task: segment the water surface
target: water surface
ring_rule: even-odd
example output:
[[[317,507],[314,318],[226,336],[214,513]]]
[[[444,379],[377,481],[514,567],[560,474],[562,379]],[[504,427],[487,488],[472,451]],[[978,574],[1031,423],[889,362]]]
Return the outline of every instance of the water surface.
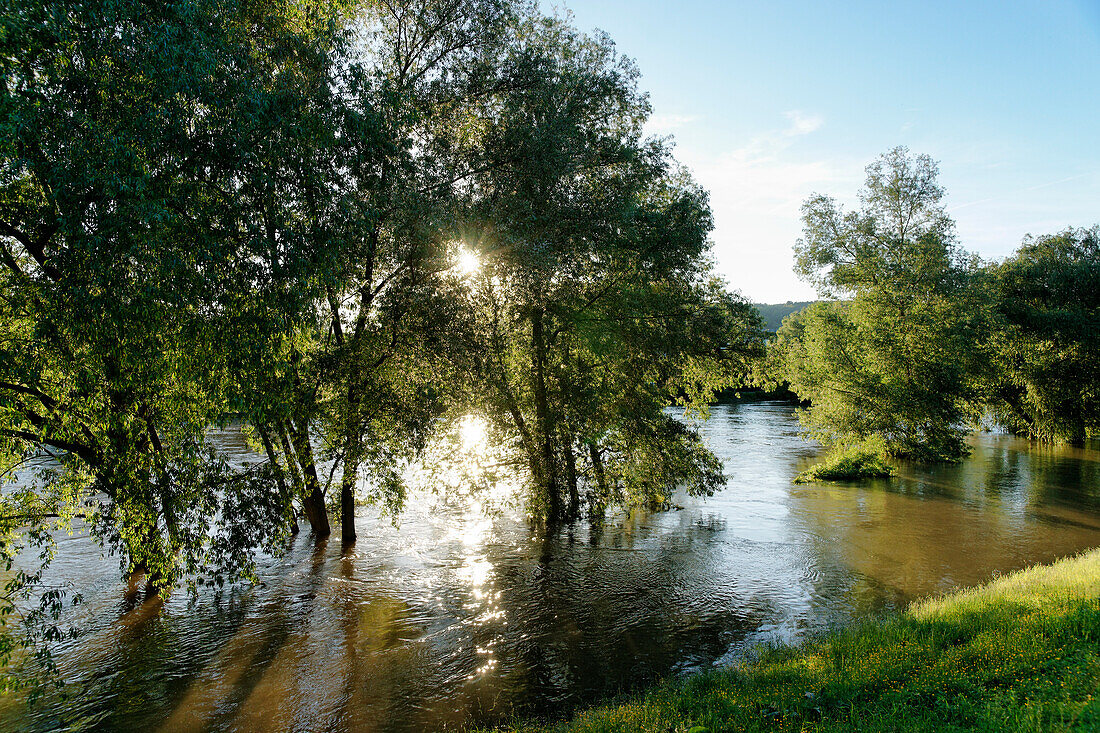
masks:
[[[367,511],[358,520],[359,542],[346,554],[337,539],[317,547],[300,536],[284,556],[262,562],[260,586],[142,601],[118,582],[118,561],[102,558],[87,538],[64,539],[53,571],[82,587],[88,600],[73,620],[89,632],[60,652],[73,699],[48,698],[30,713],[14,700],[0,702],[0,729],[19,731],[70,729],[137,731],[410,731],[459,729],[471,723],[491,724],[513,714],[559,716],[578,705],[664,677],[730,663],[760,640],[787,639],[903,606],[913,599],[985,581],[993,575],[1100,545],[1100,449],[1042,447],[1002,435],[975,435],[973,456],[958,465],[931,469],[902,465],[898,478],[855,485],[792,485],[791,478],[813,461],[819,447],[801,440],[790,404],[751,403],[715,408],[701,429],[708,444],[726,464],[726,490],[708,500],[679,497],[677,511],[616,515],[595,538],[582,525],[547,536],[533,532],[514,511],[496,517],[431,495],[415,497],[399,528]],[[222,449],[246,459],[247,449],[236,432],[218,434]]]

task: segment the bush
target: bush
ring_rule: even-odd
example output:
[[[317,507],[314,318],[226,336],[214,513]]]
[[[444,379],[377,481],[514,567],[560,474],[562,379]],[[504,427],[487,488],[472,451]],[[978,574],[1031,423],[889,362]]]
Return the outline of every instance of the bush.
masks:
[[[795,483],[808,483],[820,481],[848,481],[869,478],[888,478],[895,472],[895,467],[886,462],[883,450],[880,446],[863,443],[851,445],[839,446],[827,453],[824,461],[813,466],[799,474],[794,480]]]

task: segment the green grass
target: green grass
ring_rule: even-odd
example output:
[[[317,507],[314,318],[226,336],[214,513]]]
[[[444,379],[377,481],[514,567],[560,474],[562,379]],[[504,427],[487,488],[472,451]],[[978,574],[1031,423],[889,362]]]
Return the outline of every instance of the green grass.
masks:
[[[514,730],[564,733],[605,732],[716,733],[720,731],[1062,731],[1100,731],[1100,549],[1079,556],[1005,576],[981,587],[914,604],[903,614],[843,630],[799,647],[774,647],[761,650],[757,659],[736,669],[705,673],[684,681],[663,683],[638,696],[581,713],[572,720],[555,724],[525,724]]]
[[[892,475],[896,469],[885,461],[881,447],[869,444],[840,445],[827,453],[823,462],[814,465],[796,476],[794,483],[808,483],[820,481],[846,481],[870,478],[885,478]]]

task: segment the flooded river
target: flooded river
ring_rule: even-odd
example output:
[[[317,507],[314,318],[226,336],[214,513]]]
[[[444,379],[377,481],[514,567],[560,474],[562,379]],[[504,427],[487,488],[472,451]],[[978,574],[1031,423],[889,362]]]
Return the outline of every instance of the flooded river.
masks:
[[[791,477],[811,463],[819,448],[800,439],[790,404],[750,403],[715,408],[702,429],[708,444],[726,464],[726,490],[709,499],[678,498],[679,510],[612,516],[596,538],[583,526],[549,536],[537,536],[514,511],[493,517],[432,495],[414,498],[398,529],[367,510],[358,520],[359,543],[344,555],[338,539],[316,548],[304,535],[281,557],[261,563],[261,585],[147,601],[128,600],[114,558],[104,559],[86,538],[64,539],[53,572],[75,581],[87,598],[74,621],[88,632],[60,652],[71,698],[48,697],[30,712],[16,698],[0,701],[0,729],[13,731],[78,730],[161,731],[430,731],[497,722],[513,714],[559,716],[578,705],[664,677],[731,663],[755,643],[776,638],[791,639],[863,616],[903,607],[911,599],[985,581],[993,575],[1100,545],[1100,448],[1042,447],[1001,435],[976,435],[973,456],[958,465],[931,469],[902,465],[898,478],[856,485],[792,485]],[[238,435],[228,431],[218,437],[228,452],[246,451]]]

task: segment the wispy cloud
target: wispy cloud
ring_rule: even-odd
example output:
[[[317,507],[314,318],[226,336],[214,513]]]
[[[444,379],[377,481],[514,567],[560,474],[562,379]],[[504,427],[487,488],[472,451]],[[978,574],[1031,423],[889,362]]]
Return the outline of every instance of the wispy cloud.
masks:
[[[647,134],[656,135],[665,135],[673,132],[697,121],[699,118],[694,115],[666,114],[655,114],[648,119],[645,127]]]
[[[744,145],[726,154],[726,157],[742,160],[764,160],[774,158],[788,148],[797,143],[799,139],[814,133],[824,125],[823,117],[816,114],[808,114],[799,110],[792,110],[783,113],[788,125],[761,132],[752,138]]]
[[[797,217],[798,205],[814,190],[814,186],[836,182],[839,178],[837,167],[828,159],[816,159],[794,154],[793,148],[801,138],[817,131],[825,123],[821,116],[792,111],[785,113],[789,125],[758,134],[742,146],[718,155],[688,162],[699,178],[711,191],[718,216],[733,225],[735,221],[758,218],[761,214]]]
[[[788,120],[790,124],[788,128],[782,132],[785,137],[795,137],[809,134],[821,128],[824,122],[823,118],[819,115],[807,114],[799,110],[786,111],[785,116]]]
[[[1007,194],[988,197],[947,207],[947,211],[950,212],[999,200],[1020,194],[1039,190],[1088,177],[1095,176],[1100,173],[1100,171],[1091,171],[1062,178],[1052,181],[1030,186],[1013,191]]]

